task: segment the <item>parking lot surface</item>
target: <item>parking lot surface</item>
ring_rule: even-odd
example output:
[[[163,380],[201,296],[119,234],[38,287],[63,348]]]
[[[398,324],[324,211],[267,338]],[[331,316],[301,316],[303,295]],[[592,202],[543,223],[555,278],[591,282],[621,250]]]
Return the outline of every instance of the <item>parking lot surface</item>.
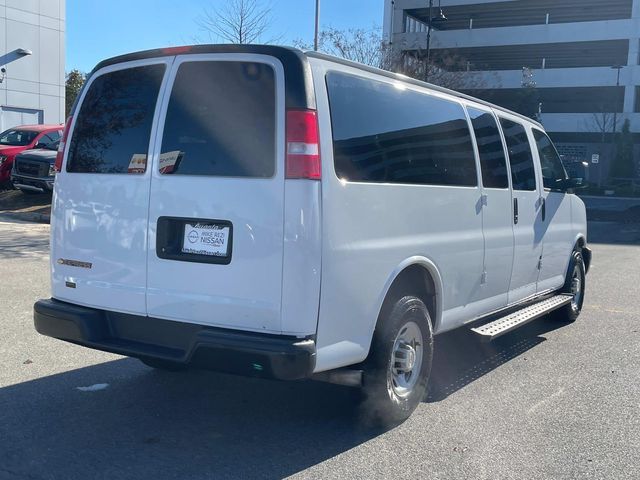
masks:
[[[481,344],[464,330],[436,337],[436,353],[429,395],[406,423],[389,431],[374,430],[360,423],[349,389],[315,382],[281,383],[203,372],[166,373],[152,370],[137,361],[68,344],[38,335],[33,329],[32,304],[36,299],[49,296],[48,259],[48,226],[0,219],[0,462],[0,479],[103,479],[316,478],[449,478],[508,479],[569,478],[636,479],[640,468],[640,225],[596,221],[589,226],[594,256],[583,313],[576,323],[567,326],[544,318],[488,344]]]

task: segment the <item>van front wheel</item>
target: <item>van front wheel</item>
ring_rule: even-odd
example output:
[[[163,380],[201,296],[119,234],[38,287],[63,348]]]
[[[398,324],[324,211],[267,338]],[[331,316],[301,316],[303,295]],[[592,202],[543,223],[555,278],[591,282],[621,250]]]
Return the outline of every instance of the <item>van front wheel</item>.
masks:
[[[559,309],[554,312],[556,319],[569,323],[575,321],[580,314],[584,300],[586,278],[584,261],[580,251],[574,251],[570,261],[565,284],[562,289],[562,293],[571,295],[572,299],[571,303]]]
[[[363,386],[363,402],[364,412],[368,419],[375,424],[390,426],[400,423],[409,417],[424,397],[430,373],[433,353],[433,336],[429,313],[423,301],[413,296],[404,296],[383,309],[374,336],[369,356],[364,365]]]

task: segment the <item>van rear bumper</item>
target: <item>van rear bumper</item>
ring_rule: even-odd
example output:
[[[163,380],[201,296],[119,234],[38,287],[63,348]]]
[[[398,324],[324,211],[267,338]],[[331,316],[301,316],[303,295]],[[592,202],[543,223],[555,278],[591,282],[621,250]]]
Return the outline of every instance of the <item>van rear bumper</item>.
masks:
[[[310,377],[315,366],[316,350],[314,338],[301,338],[245,332],[107,311],[68,303],[53,299],[43,299],[34,304],[34,322],[36,330],[41,334],[95,349],[143,359],[161,359],[186,365],[228,373],[286,380],[294,380]]]

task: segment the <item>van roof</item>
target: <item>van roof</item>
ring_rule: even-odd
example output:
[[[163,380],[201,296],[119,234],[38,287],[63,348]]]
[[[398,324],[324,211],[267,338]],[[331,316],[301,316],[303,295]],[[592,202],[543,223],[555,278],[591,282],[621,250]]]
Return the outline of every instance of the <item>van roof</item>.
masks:
[[[99,63],[90,74],[104,67],[120,63],[150,58],[182,54],[215,53],[248,53],[269,55],[278,58],[284,66],[285,74],[286,104],[287,108],[302,108],[315,109],[315,94],[310,87],[312,84],[311,71],[307,57],[316,58],[331,62],[349,66],[375,74],[427,88],[470,101],[516,116],[543,129],[540,123],[526,116],[486,101],[452,90],[395,73],[323,53],[312,51],[304,51],[291,47],[264,45],[242,44],[202,44],[162,48],[135,52],[110,58]]]
[[[316,109],[315,96],[312,87],[312,79],[310,66],[307,58],[301,50],[288,47],[265,45],[227,44],[203,44],[174,47],[170,47],[136,52],[113,57],[100,62],[92,71],[90,75],[104,67],[120,63],[159,57],[186,54],[230,53],[260,54],[275,57],[283,64],[285,79],[285,103],[287,108],[310,109]]]
[[[400,81],[420,86],[443,93],[467,100],[516,116],[541,128],[545,129],[540,123],[533,119],[524,115],[506,108],[478,98],[453,90],[400,74],[356,62],[324,53],[313,51],[305,51],[304,53],[309,57],[317,58],[331,62],[353,67]]]

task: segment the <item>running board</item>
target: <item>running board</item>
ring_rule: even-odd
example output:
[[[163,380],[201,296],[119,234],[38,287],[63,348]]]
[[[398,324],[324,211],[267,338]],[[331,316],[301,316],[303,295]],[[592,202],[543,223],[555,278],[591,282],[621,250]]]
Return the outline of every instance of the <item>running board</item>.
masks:
[[[507,333],[568,304],[572,301],[572,296],[563,294],[554,296],[539,302],[530,305],[491,322],[471,329],[471,331],[480,336],[483,341],[490,341]]]

